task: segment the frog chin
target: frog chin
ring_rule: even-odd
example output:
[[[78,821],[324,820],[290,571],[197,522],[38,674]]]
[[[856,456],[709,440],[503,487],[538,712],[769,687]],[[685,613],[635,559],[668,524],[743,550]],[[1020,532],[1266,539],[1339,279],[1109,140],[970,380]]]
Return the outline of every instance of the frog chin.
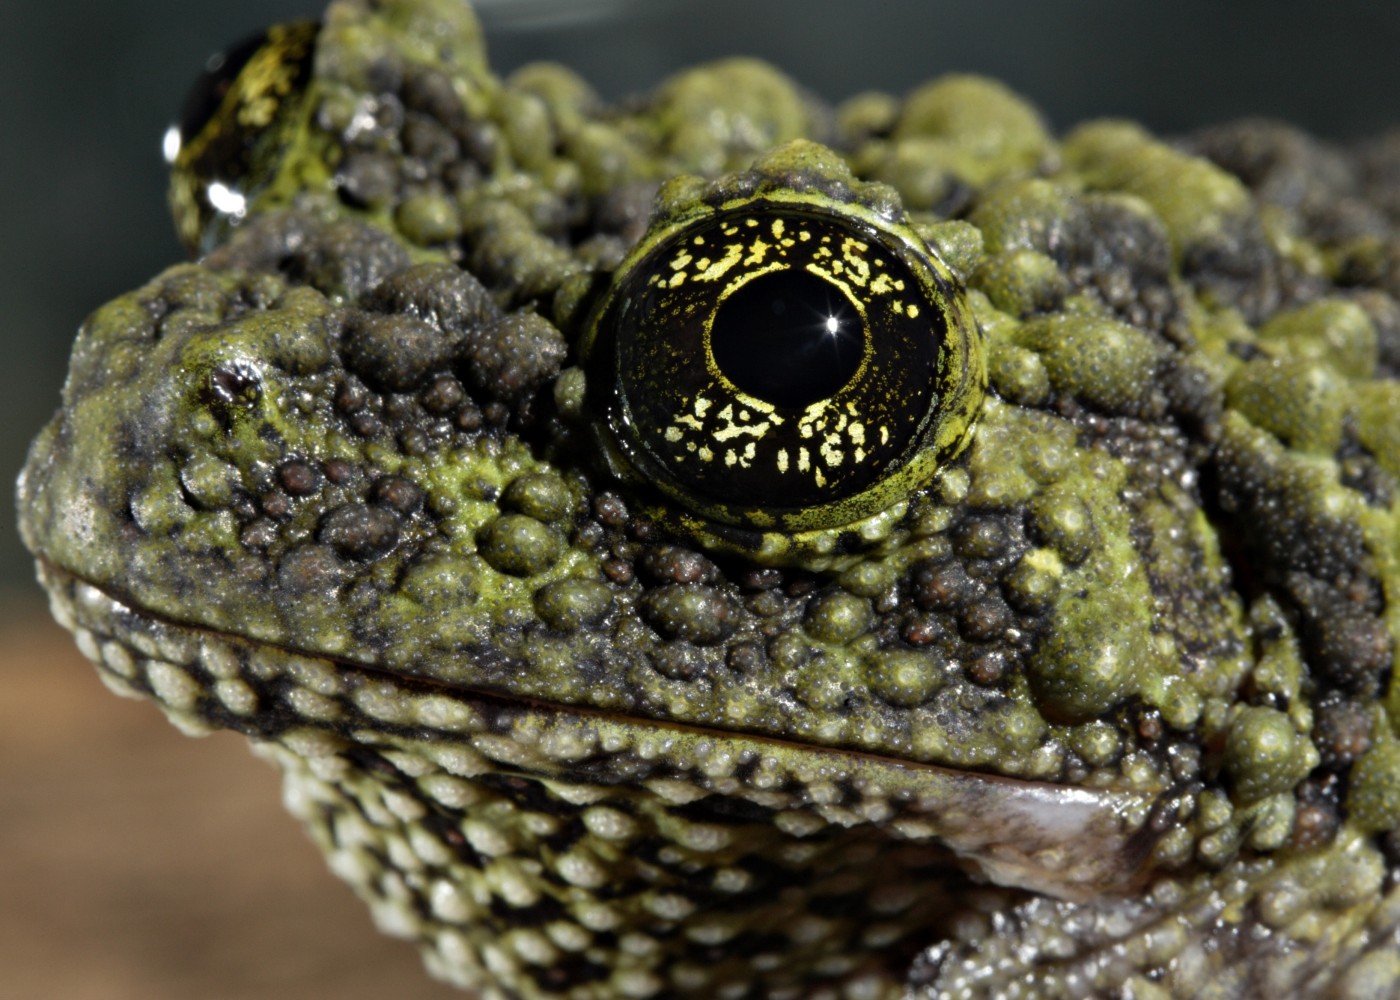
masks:
[[[603,798],[653,797],[659,808],[758,818],[790,839],[790,849],[823,838],[884,841],[889,849],[910,848],[917,865],[934,864],[995,885],[1078,902],[1133,889],[1146,880],[1157,822],[1171,802],[1148,793],[1078,788],[973,772],[866,753],[529,700],[396,674],[376,667],[312,655],[154,616],[40,557],[38,565],[58,621],[70,629],[109,687],[126,696],[151,698],[180,730],[196,736],[225,727],[283,749],[274,754],[287,769],[289,752],[318,774],[346,777],[344,765],[368,752],[416,754],[457,779],[542,783],[582,812]]]

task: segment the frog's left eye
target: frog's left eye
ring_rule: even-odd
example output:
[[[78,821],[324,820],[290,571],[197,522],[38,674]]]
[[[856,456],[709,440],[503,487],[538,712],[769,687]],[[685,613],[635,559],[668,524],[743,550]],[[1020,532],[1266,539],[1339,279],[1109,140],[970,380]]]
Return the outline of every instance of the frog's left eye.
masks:
[[[588,333],[589,397],[601,408],[608,446],[638,477],[654,483],[693,516],[754,528],[808,529],[841,526],[885,508],[931,478],[938,466],[961,447],[983,389],[978,333],[952,274],[907,226],[830,203],[758,199],[650,233],[620,270]]]
[[[318,23],[297,22],[272,27],[213,57],[191,89],[178,123],[167,129],[162,148],[171,169],[170,203],[180,238],[192,253],[206,248],[223,223],[237,223],[243,216],[249,199],[272,178],[275,162],[311,74]]]

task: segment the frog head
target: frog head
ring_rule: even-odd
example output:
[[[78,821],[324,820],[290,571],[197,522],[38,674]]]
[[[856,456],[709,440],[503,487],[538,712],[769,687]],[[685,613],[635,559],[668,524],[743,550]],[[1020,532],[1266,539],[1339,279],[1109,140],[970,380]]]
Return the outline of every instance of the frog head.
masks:
[[[1400,823],[1389,690],[1399,624],[1395,381],[1378,343],[1383,301],[1334,289],[1322,248],[1277,233],[1242,182],[1121,123],[1088,124],[1056,142],[1026,103],[990,81],[947,76],[899,100],[865,96],[830,113],[769,67],[737,59],[678,74],[649,98],[611,110],[567,70],[542,65],[494,78],[470,10],[447,0],[346,1],[315,25],[269,31],[184,125],[171,194],[182,235],[205,255],[96,311],[80,332],[60,411],[34,444],[20,487],[22,529],[60,614],[114,685],[154,698],[182,728],[242,730],[281,765],[312,835],[389,926],[421,940],[433,971],[463,985],[492,981],[521,996],[662,995],[893,988],[918,946],[943,940],[942,973],[979,956],[975,929],[988,913],[1128,912],[1144,887],[1175,900],[1135,909],[1135,928],[1232,878],[1249,891],[1325,860],[1327,895],[1299,908],[1358,914],[1384,869],[1377,840]]]

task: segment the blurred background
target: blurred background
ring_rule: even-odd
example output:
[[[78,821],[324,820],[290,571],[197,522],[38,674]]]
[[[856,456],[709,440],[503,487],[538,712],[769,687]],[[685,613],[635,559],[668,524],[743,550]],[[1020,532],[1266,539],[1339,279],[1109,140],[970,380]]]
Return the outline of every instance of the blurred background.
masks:
[[[46,617],[15,531],[12,493],[6,486],[0,549],[0,996],[65,998],[455,996],[422,978],[410,948],[375,936],[364,910],[328,874],[292,822],[279,815],[274,775],[227,734],[192,744],[164,725],[153,708],[112,700]],[[478,4],[498,71],[541,58],[567,61],[608,98],[644,90],[678,67],[723,55],[750,54],[771,60],[813,91],[834,100],[868,88],[902,92],[928,77],[955,69],[997,75],[1038,105],[1058,132],[1087,117],[1128,116],[1169,135],[1242,115],[1278,116],[1338,143],[1400,125],[1400,7],[1360,0],[1336,3],[1115,0],[889,0],[867,5],[820,0],[489,0]],[[0,481],[13,482],[28,441],[56,407],[70,340],[87,312],[182,257],[165,211],[160,136],[208,54],[275,21],[317,15],[315,0],[244,0],[240,4],[194,5],[177,0],[15,0],[5,5],[0,52],[0,217],[8,233],[0,244],[0,334],[10,361],[0,366],[0,395],[10,416],[0,426]]]

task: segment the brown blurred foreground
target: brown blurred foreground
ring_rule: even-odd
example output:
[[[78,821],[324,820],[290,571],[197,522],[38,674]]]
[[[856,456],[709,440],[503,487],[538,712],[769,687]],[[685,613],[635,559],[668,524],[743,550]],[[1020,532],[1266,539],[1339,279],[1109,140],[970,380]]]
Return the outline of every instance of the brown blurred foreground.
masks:
[[[0,997],[22,1000],[172,1000],[416,998],[447,1000],[466,996],[427,978],[411,945],[377,935],[364,906],[332,876],[298,824],[280,808],[280,779],[272,768],[249,753],[245,739],[222,733],[200,741],[181,736],[151,704],[116,698],[36,599],[0,607]]]

